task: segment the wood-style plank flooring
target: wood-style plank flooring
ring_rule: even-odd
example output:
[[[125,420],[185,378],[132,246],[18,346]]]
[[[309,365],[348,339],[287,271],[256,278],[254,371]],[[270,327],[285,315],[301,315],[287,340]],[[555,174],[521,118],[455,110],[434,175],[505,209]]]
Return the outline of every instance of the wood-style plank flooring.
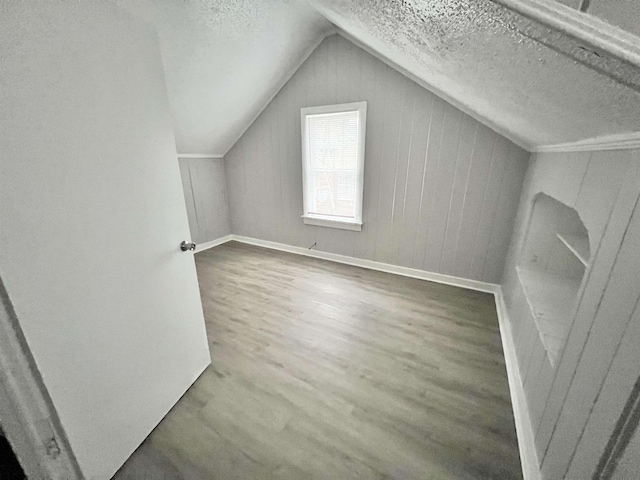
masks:
[[[486,294],[230,242],[195,255],[212,358],[211,365],[113,478],[118,480],[141,479],[522,479],[506,373],[493,296]]]

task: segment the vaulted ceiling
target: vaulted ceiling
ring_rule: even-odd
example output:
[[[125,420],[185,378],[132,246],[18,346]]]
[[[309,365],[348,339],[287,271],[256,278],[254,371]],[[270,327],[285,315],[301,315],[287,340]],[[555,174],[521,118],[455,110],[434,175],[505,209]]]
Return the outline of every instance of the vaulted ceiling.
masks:
[[[233,145],[274,93],[279,89],[306,56],[332,28],[331,24],[305,2],[281,0],[116,0],[120,6],[154,26],[158,33],[170,105],[172,110],[178,153],[224,153]]]
[[[225,153],[319,42],[335,30],[455,105],[526,148],[640,131],[640,37],[618,30],[572,8],[582,6],[582,0],[468,0],[233,0],[134,1],[118,0],[121,6],[157,27],[179,153]],[[599,16],[633,30],[640,20],[630,21],[611,0],[597,0]],[[631,7],[630,16],[639,13]]]

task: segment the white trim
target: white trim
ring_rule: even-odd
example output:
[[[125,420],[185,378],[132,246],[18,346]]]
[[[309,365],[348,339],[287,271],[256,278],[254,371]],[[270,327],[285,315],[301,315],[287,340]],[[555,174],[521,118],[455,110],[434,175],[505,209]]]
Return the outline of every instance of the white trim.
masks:
[[[342,29],[338,29],[337,34],[341,36],[399,73],[440,98],[445,101],[483,125],[488,127],[526,151],[531,152],[533,145],[522,138],[500,126],[444,92],[430,84],[421,78],[395,63],[384,55],[360,41]]]
[[[194,253],[197,253],[214,247],[233,240],[233,235],[230,234],[208,242],[197,244]]]
[[[531,424],[524,390],[519,370],[511,328],[501,287],[498,286],[495,296],[496,307],[506,367],[518,442],[524,480],[542,480],[534,438],[533,430]]]
[[[178,158],[195,159],[223,159],[225,155],[221,154],[213,154],[215,153],[209,154],[183,154],[177,153]]]
[[[304,107],[300,109],[301,128],[302,169],[303,189],[303,220],[305,224],[360,231],[362,226],[363,204],[364,176],[365,148],[367,113],[367,101],[349,103]],[[309,176],[311,171],[310,138],[310,127],[309,118],[320,116],[333,116],[345,113],[356,113],[357,119],[356,160],[355,191],[355,207],[354,218],[337,219],[310,212],[315,212],[314,192],[309,189],[310,180]]]
[[[552,152],[579,152],[592,151],[615,150],[619,150],[640,149],[640,132],[631,132],[633,133],[606,136],[562,144],[550,145],[537,147],[533,149],[533,153]]]
[[[362,231],[362,222],[347,221],[343,221],[332,219],[317,217],[309,215],[302,215],[303,220],[304,224],[308,225],[321,226],[325,227],[349,230],[354,231]]]
[[[262,106],[247,124],[246,126],[234,140],[227,149],[223,155],[226,156],[268,106],[280,91],[289,81],[304,63],[326,38],[336,33],[337,33],[335,27],[333,27],[328,30],[301,56],[299,61],[293,65],[291,69],[283,76],[281,80],[277,85],[273,92]]]
[[[303,114],[311,116],[322,115],[330,115],[334,113],[338,113],[358,111],[364,111],[366,114],[367,102],[365,101],[359,101],[357,102],[353,102],[338,104],[323,105],[304,107],[301,108]]]
[[[310,249],[302,247],[290,246],[290,245],[231,234],[231,240],[262,247],[335,262],[383,272],[390,273],[412,278],[420,279],[443,284],[455,286],[472,290],[490,293],[495,293],[500,287],[496,284],[457,277],[379,262]]]
[[[0,336],[2,343],[0,350],[0,415],[4,432],[28,478],[59,480],[80,480],[82,475],[58,419],[57,414],[23,335],[9,298],[0,280]],[[50,447],[60,449],[57,454],[49,451]]]
[[[568,35],[586,44],[609,53],[636,66],[640,66],[640,44],[636,36],[595,17],[563,5],[553,0],[493,0],[505,7],[522,15]]]

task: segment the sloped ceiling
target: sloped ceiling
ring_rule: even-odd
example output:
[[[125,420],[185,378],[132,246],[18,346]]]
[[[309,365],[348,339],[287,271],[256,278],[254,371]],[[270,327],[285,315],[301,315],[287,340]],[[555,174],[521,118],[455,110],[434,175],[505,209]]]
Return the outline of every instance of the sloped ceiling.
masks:
[[[178,153],[193,154],[209,153],[223,154],[232,146],[262,108],[314,46],[334,27],[305,2],[281,0],[116,0],[119,6],[149,23],[157,29],[165,72],[168,95],[173,115]]]
[[[500,5],[512,0],[320,0],[118,0],[122,7],[152,24],[158,31],[179,153],[226,153],[311,50],[327,35],[336,30],[460,108],[527,149],[599,137],[640,131],[640,70],[638,66],[592,48]],[[549,0],[518,0],[535,5]]]
[[[594,52],[561,33],[537,24],[490,0],[311,0],[312,4],[328,19],[363,45],[377,52],[428,85],[454,103],[525,147],[571,142],[591,138],[640,131],[640,70],[602,52]]]

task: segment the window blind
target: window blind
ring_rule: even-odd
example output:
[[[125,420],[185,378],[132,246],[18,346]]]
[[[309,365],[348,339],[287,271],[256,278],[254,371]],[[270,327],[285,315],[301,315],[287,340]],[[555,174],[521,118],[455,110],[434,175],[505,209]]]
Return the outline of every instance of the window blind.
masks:
[[[345,219],[353,219],[356,215],[356,205],[358,162],[358,143],[359,111],[343,112],[311,115],[307,116],[307,140],[309,160],[309,169],[307,178],[309,193],[309,204],[308,213]]]

